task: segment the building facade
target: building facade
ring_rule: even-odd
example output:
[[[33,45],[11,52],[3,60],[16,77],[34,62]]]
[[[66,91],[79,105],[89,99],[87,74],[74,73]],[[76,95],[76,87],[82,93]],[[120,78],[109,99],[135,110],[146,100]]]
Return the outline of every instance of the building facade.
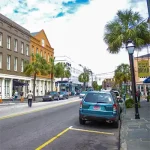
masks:
[[[136,88],[140,90],[144,96],[145,94],[146,96],[147,91],[146,93],[146,87],[149,87],[150,89],[150,83],[143,83],[143,81],[149,77],[150,77],[150,69],[149,71],[150,67],[149,69],[150,65],[150,54],[147,54],[137,57],[134,58],[135,76],[136,84]]]
[[[62,82],[60,78],[56,78],[55,80],[57,84],[59,81],[59,84],[64,90],[75,91],[79,89],[84,84],[78,81],[78,79],[79,75],[83,72],[83,68],[76,63],[68,57],[66,56],[58,56],[56,57],[55,58],[55,64],[59,63],[59,62],[63,63],[68,64],[69,68],[70,67],[71,76],[68,80],[68,78],[63,78],[63,80]]]
[[[14,90],[21,91],[22,91],[27,94],[27,90],[28,86],[31,79],[30,77],[26,77],[23,73],[24,65],[24,61],[28,60],[29,62],[30,56],[30,47],[29,49],[30,41],[30,32],[16,23],[12,21],[6,17],[1,14],[0,15],[0,97],[3,99],[7,99],[11,97],[12,97]]]
[[[39,31],[41,32],[37,32],[31,33],[31,39],[30,43],[31,55],[32,53],[34,54],[38,53],[39,54],[43,57],[48,61],[49,61],[51,57],[54,58],[54,50],[51,46],[45,33],[44,30]],[[55,84],[53,83],[51,83],[51,75],[44,76],[40,75],[38,75],[37,78],[36,83],[35,96],[42,96],[48,91],[53,91],[53,89],[51,89],[51,84]],[[33,89],[33,78],[31,81],[31,89]]]
[[[115,79],[113,78],[105,78],[102,83],[102,88],[105,89],[112,89],[115,83]]]

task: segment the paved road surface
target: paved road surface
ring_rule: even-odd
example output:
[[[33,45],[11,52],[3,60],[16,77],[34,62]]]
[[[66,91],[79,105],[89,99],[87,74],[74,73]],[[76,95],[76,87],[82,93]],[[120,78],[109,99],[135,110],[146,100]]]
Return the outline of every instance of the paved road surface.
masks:
[[[47,150],[113,150],[118,149],[118,130],[113,128],[110,124],[104,124],[92,122],[87,124],[83,126],[79,124],[78,120],[78,116],[79,102],[68,103],[68,104],[55,107],[35,112],[9,118],[0,118],[0,150],[35,150],[33,149],[40,150],[40,149]]]

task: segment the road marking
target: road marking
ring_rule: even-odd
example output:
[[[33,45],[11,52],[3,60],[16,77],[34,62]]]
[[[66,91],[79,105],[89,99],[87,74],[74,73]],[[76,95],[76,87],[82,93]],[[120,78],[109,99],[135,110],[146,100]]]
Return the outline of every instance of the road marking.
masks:
[[[70,127],[66,129],[61,132],[46,142],[34,150],[40,150],[47,146],[48,145],[61,136],[69,130],[70,130],[71,127]]]
[[[83,132],[87,132],[101,134],[110,135],[114,135],[114,133],[107,132],[103,132],[91,130],[87,130],[74,128],[70,127],[70,130],[74,130]]]
[[[66,105],[72,103],[80,101],[81,100],[75,100],[70,102],[59,104],[55,104],[52,106],[45,107],[34,110],[26,112],[15,114],[5,116],[1,117],[0,116],[0,120],[2,120],[15,117],[24,115],[37,112],[44,110],[46,110],[50,108],[54,108],[60,106]]]

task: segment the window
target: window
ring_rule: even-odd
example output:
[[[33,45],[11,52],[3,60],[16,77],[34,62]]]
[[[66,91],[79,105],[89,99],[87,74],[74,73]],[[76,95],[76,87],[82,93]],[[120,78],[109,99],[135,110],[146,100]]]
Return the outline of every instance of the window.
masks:
[[[17,63],[18,65],[17,61],[18,63],[18,58],[16,56],[14,59],[14,71],[17,71]]]
[[[104,93],[88,93],[85,98],[84,100],[85,102],[96,103],[112,103],[113,101],[111,95],[112,94]]]
[[[24,44],[25,43],[21,42],[21,52],[23,55],[24,51]]]
[[[28,57],[29,53],[29,46],[27,44],[26,49],[26,54]]]
[[[44,47],[45,46],[45,42],[43,38],[42,40],[42,46]]]
[[[34,53],[34,46],[32,46],[32,53]]]
[[[2,41],[3,37],[2,33],[0,33],[0,46],[2,46]]]
[[[10,64],[11,56],[9,55],[7,55],[7,70],[10,70]]]
[[[38,55],[38,48],[36,48],[36,52]]]
[[[42,55],[42,49],[41,51],[41,57]]]
[[[0,53],[0,68],[2,68],[2,53]]]
[[[11,37],[9,35],[7,38],[7,49],[10,49],[11,41]]]
[[[18,46],[18,42],[16,38],[14,41],[14,51],[17,51]]]
[[[21,63],[21,72],[23,72],[24,68],[24,60],[22,58]]]

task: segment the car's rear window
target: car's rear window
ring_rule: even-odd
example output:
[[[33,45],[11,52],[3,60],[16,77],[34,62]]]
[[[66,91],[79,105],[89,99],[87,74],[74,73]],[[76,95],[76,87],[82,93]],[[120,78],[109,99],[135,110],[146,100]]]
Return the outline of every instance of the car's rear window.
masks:
[[[119,96],[119,93],[116,91],[113,92],[117,95],[115,96]]]
[[[111,94],[107,93],[88,93],[85,98],[84,100],[85,102],[98,103],[112,103],[113,102]]]

